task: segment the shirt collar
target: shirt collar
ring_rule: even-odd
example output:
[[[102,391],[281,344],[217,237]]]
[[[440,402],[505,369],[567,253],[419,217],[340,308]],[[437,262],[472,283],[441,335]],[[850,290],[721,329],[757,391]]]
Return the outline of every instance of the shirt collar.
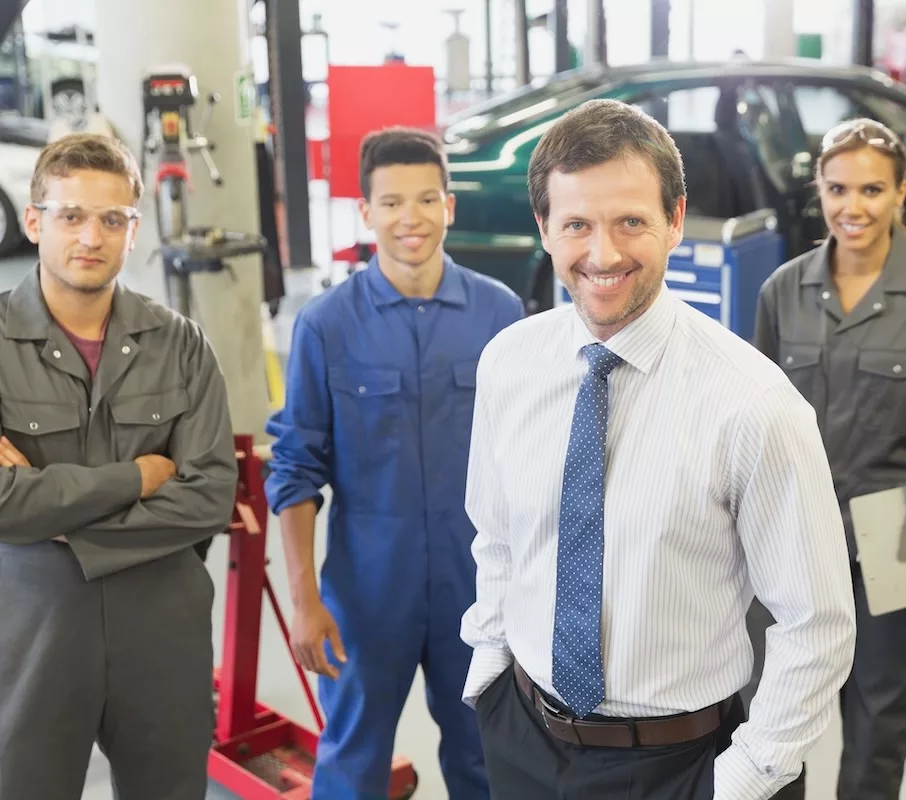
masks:
[[[906,233],[899,224],[893,225],[891,248],[884,266],[882,277],[884,290],[892,292],[906,292]],[[829,236],[814,252],[800,279],[800,285],[818,285],[829,286],[833,283],[831,273],[831,255],[835,240],[833,236]]]
[[[46,340],[50,338],[54,322],[44,300],[40,285],[39,267],[37,264],[12,291],[8,297],[8,303],[5,334],[8,339],[31,340]],[[137,295],[117,283],[108,324],[108,331],[117,330],[127,335],[159,328],[163,323],[162,319]]]
[[[465,306],[467,301],[465,280],[460,267],[445,253],[443,264],[443,273],[441,281],[432,299],[445,304],[456,306]],[[407,300],[389,281],[379,267],[377,253],[371,259],[366,270],[366,279],[371,290],[374,303],[378,307],[395,304]]]
[[[675,324],[677,310],[676,305],[677,301],[663,284],[653,304],[640,316],[603,343],[607,348],[631,366],[646,374],[650,372],[665,348]],[[573,354],[577,356],[585,345],[601,342],[589,330],[577,312],[573,312]]]

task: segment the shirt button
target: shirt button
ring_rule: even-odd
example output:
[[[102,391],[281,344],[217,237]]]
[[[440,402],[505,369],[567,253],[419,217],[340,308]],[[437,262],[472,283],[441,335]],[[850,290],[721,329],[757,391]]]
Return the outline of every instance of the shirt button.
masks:
[[[60,359],[62,355],[60,350],[54,350],[52,356],[56,359]]]
[[[830,299],[830,292],[826,291],[822,293],[822,298],[826,300]]]
[[[33,421],[29,425],[30,430],[34,431],[38,430],[39,426],[38,423]]]
[[[878,302],[873,305],[873,309],[876,311],[879,311],[883,309],[883,304],[879,302]]]
[[[160,414],[158,413],[153,413],[152,415],[152,419],[155,421],[159,421],[160,419]]]
[[[358,389],[358,393],[361,394],[365,394],[367,390],[365,386],[359,386]]]
[[[131,353],[131,348],[127,345],[123,346],[121,352],[125,355],[127,355]]]

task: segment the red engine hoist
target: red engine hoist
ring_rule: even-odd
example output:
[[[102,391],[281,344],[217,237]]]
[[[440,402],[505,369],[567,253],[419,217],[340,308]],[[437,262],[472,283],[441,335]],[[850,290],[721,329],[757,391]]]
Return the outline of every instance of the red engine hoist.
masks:
[[[267,574],[266,541],[268,508],[263,489],[267,455],[255,446],[250,435],[237,435],[235,439],[239,469],[239,481],[231,526],[222,666],[214,672],[216,719],[215,741],[209,755],[209,778],[245,800],[310,800],[311,784],[319,734],[324,723],[306,675],[291,656],[289,631]],[[268,596],[317,727],[316,734],[256,700],[261,618],[264,593]],[[410,760],[395,757],[388,794],[389,800],[405,800],[413,795],[418,779]]]

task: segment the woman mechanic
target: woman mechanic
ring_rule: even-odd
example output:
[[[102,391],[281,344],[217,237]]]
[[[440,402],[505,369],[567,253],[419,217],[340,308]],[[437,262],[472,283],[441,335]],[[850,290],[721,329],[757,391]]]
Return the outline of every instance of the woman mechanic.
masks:
[[[841,693],[844,744],[838,783],[838,800],[898,800],[906,757],[906,611],[870,616],[853,533],[849,500],[857,496],[906,484],[906,236],[900,222],[906,189],[906,148],[893,132],[874,120],[860,119],[839,124],[824,136],[815,177],[829,236],[819,247],[785,264],[766,281],[759,295],[754,345],[783,368],[794,385],[814,407],[824,439],[845,526],[850,555],[857,614],[857,639],[854,668]],[[767,611],[756,602],[748,618],[757,660],[753,684],[761,671],[766,627],[774,623]],[[805,797],[802,777],[776,796],[791,800]]]

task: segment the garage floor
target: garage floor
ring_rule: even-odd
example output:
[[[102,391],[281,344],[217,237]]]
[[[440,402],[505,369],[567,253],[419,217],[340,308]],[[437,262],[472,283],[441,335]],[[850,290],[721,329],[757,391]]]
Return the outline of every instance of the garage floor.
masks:
[[[404,711],[397,737],[396,750],[412,760],[419,774],[420,784],[416,796],[422,800],[442,800],[446,794],[437,764],[438,732],[428,713],[424,699],[424,683],[419,673]],[[266,607],[263,620],[259,699],[304,724],[310,722],[306,704],[274,618]],[[807,800],[828,800],[833,797],[840,749],[839,716],[835,713],[831,726],[809,759],[810,779]],[[219,537],[209,553],[208,566],[218,591],[214,611],[215,653],[219,656],[222,633],[227,544],[225,537]],[[83,800],[112,800],[107,766],[102,754],[96,752],[90,765]],[[289,609],[288,591],[276,523],[272,520],[269,553],[271,561],[270,575],[283,608]],[[34,262],[34,252],[24,249],[21,254],[0,262],[0,291],[15,284]],[[305,300],[296,285],[296,278],[289,276],[286,310],[277,321],[278,349],[285,351],[292,312]],[[318,558],[323,559],[325,512],[319,514]],[[211,785],[207,800],[226,800],[235,796]],[[906,784],[899,799],[906,800]]]

